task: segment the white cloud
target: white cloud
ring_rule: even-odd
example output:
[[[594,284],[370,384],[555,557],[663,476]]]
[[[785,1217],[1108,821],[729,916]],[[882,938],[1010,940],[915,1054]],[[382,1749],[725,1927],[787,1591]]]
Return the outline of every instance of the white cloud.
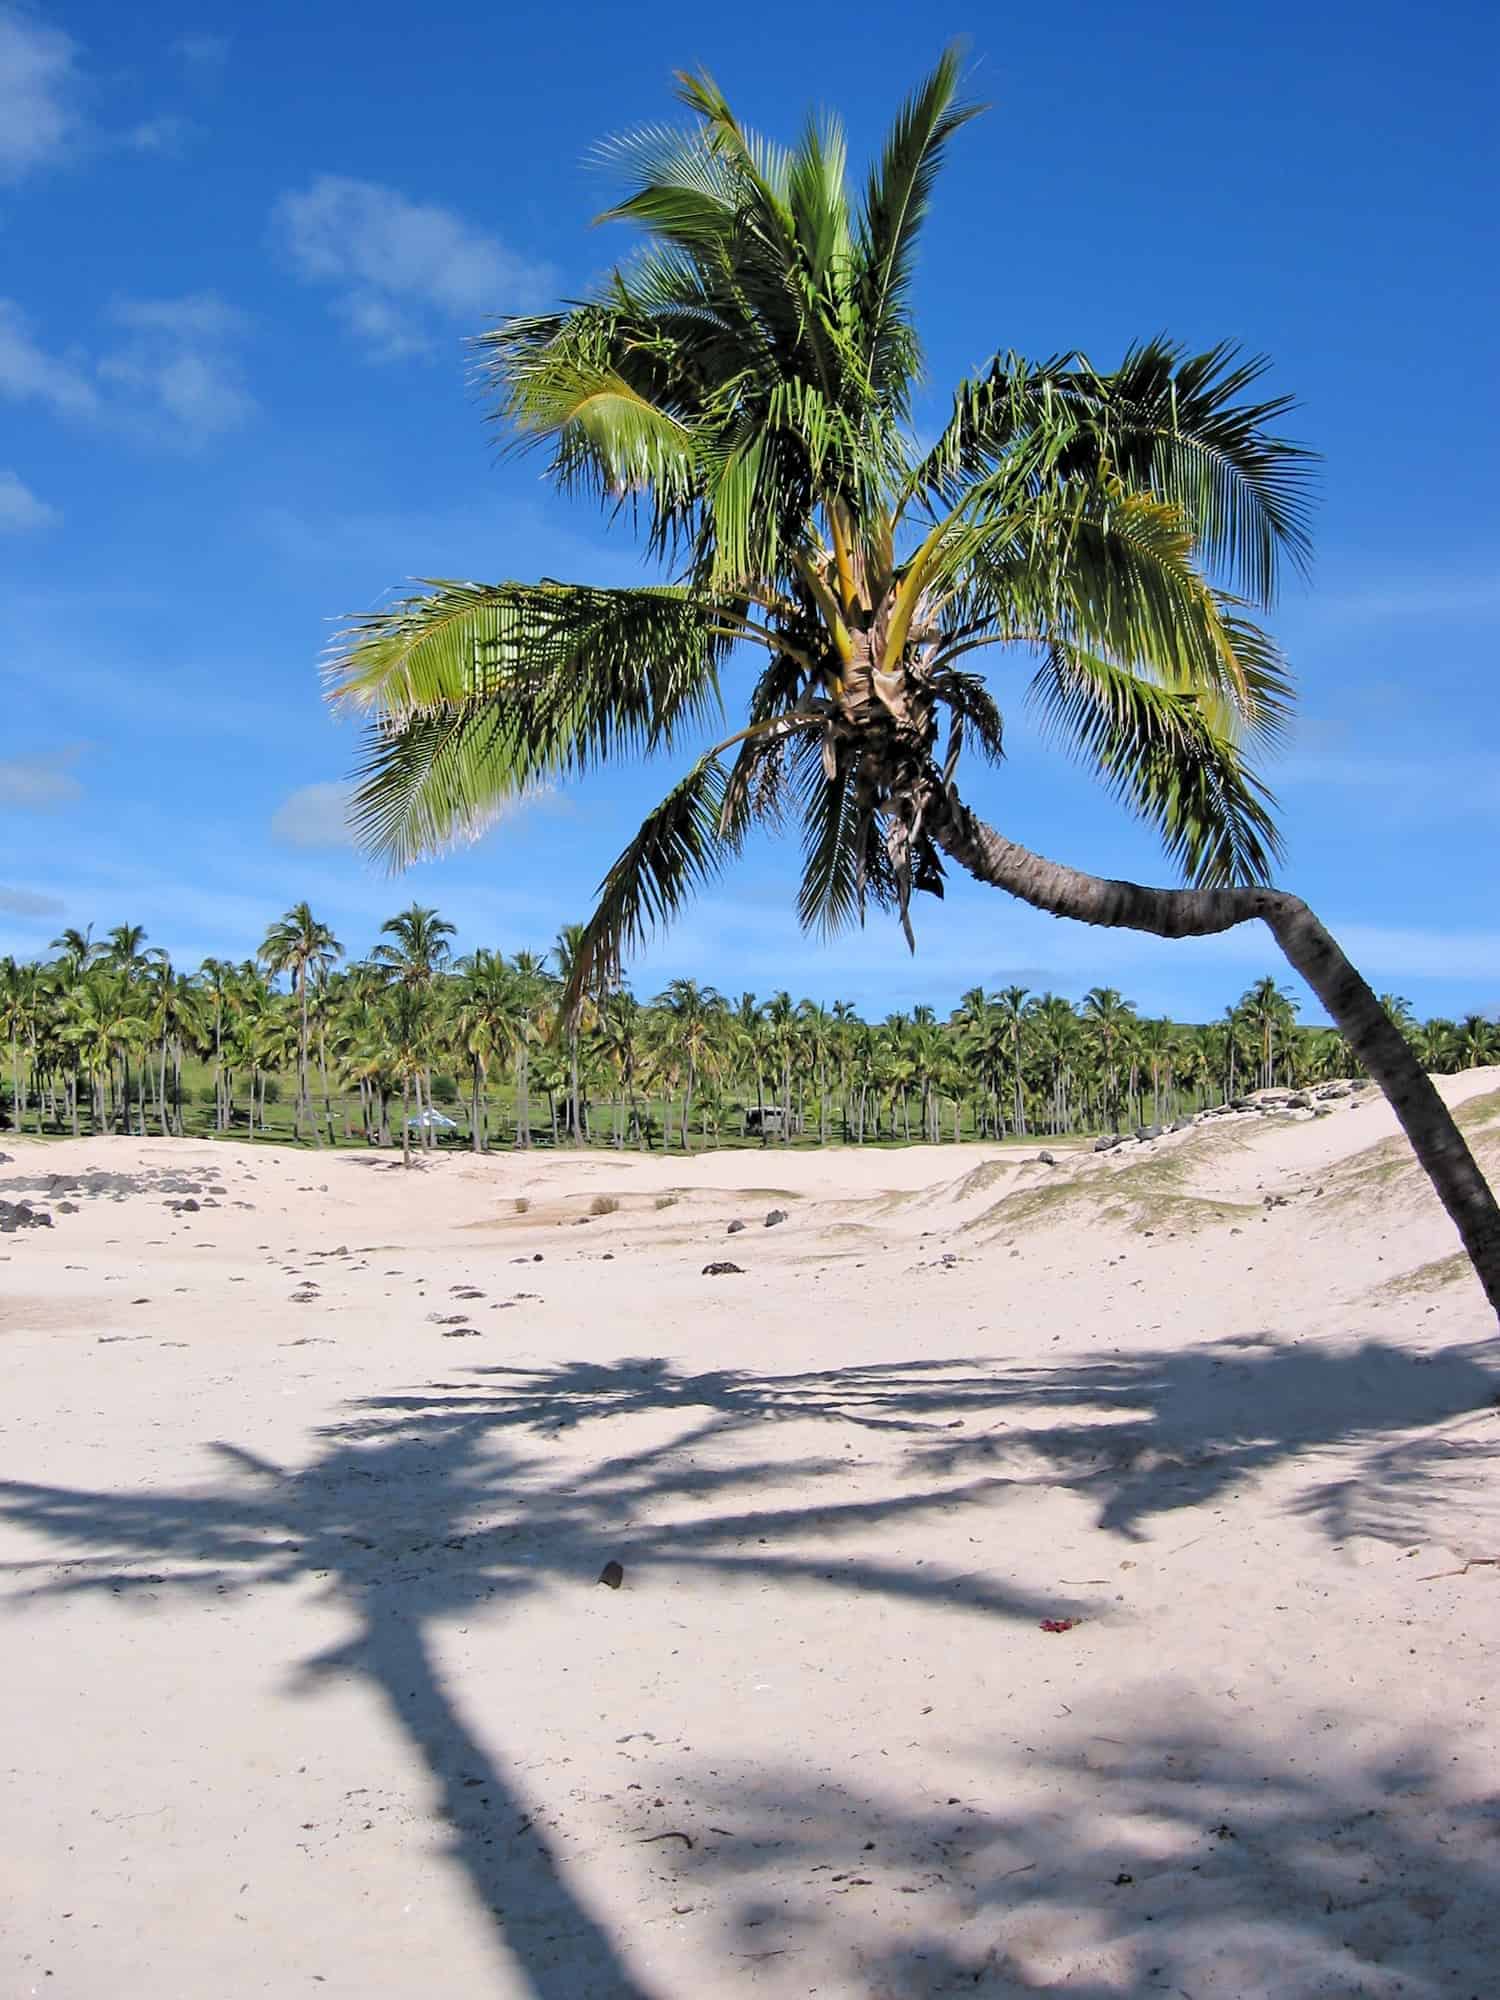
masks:
[[[0,760],[0,807],[23,811],[51,811],[82,796],[82,787],[71,771],[80,754],[81,746],[74,745],[59,750]]]
[[[98,393],[83,368],[76,361],[47,354],[34,339],[21,309],[13,301],[0,299],[0,394],[16,400],[36,399],[50,405],[62,415],[85,416],[95,413],[99,403]]]
[[[44,918],[55,917],[63,913],[65,906],[60,899],[0,883],[0,913],[23,918]]]
[[[373,182],[323,174],[302,191],[284,194],[272,212],[273,233],[305,280],[337,289],[335,309],[377,359],[401,358],[432,344],[434,321],[489,319],[537,305],[552,286],[548,267],[527,260],[447,207],[414,202],[398,191]]]
[[[254,407],[232,347],[246,329],[245,317],[214,294],[203,293],[172,299],[115,301],[107,315],[118,333],[114,344],[97,357],[49,354],[38,342],[16,303],[0,299],[0,396],[46,403],[62,416],[105,421],[152,441],[192,449],[245,421]]]
[[[64,33],[35,19],[30,13],[10,6],[0,6],[0,182],[17,182],[29,173],[61,158],[81,124],[75,103],[79,80],[73,41]]]
[[[14,471],[0,468],[0,534],[30,531],[54,525],[62,518],[57,510],[34,495]]]
[[[351,847],[352,843],[347,817],[350,798],[350,786],[341,782],[320,782],[305,786],[292,793],[276,810],[271,821],[271,837],[286,845],[305,850]]]

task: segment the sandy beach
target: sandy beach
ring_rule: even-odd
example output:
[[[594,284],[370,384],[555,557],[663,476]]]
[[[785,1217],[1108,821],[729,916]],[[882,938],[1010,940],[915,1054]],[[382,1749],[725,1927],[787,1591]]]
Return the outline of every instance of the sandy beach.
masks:
[[[404,1173],[397,1158],[129,1139],[3,1143],[0,1195],[52,1216],[0,1239],[4,1776],[0,1993],[66,2000],[218,2000],[218,1996],[805,1996],[1492,1996],[1500,1957],[1500,1760],[1491,1711],[1500,1622],[1500,1340],[1451,1230],[1374,1091],[1305,1117],[1242,1115],[1104,1155],[1057,1145],[809,1152],[444,1156]],[[1500,1070],[1438,1079],[1492,1177],[1500,1166]]]

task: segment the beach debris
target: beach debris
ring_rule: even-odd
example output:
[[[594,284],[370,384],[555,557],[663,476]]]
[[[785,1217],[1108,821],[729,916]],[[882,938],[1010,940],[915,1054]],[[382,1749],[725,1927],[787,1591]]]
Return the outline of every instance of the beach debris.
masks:
[[[618,1590],[623,1583],[624,1573],[622,1564],[617,1560],[611,1560],[604,1565],[597,1580],[598,1584],[606,1586],[613,1590]]]
[[[734,1274],[742,1274],[742,1267],[728,1260],[712,1261],[703,1267],[702,1275],[715,1276]]]
[[[678,1830],[669,1830],[659,1833],[643,1837],[637,1844],[649,1844],[665,1840],[672,1839],[681,1840],[690,1851],[694,1846],[693,1839],[685,1832]]]
[[[468,1316],[462,1312],[447,1315],[432,1313],[426,1316],[428,1321],[439,1326],[451,1326],[464,1324]]]
[[[445,1326],[442,1337],[451,1338],[479,1337],[479,1330],[475,1328],[466,1326]]]
[[[1039,1629],[1047,1633],[1058,1634],[1067,1632],[1077,1627],[1083,1621],[1072,1617],[1063,1618],[1049,1618],[1041,1620]]]
[[[1125,1886],[1134,1884],[1135,1877],[1130,1872],[1121,1871],[1114,1879],[1114,1886]]]
[[[787,1212],[779,1209],[773,1209],[766,1214],[763,1225],[768,1228],[774,1227],[783,1223],[788,1219]]]
[[[1457,1568],[1429,1574],[1419,1579],[1423,1581],[1437,1580],[1444,1577],[1465,1576],[1471,1568],[1482,1566],[1500,1567],[1500,1557],[1481,1557],[1470,1559]]]
[[[291,1294],[289,1298],[291,1302],[303,1303],[316,1302],[320,1296],[317,1286],[305,1286]]]

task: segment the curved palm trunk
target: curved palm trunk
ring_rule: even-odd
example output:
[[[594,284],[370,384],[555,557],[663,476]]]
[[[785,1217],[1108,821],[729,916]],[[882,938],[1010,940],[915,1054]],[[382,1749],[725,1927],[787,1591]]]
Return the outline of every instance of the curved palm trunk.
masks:
[[[925,824],[938,845],[972,876],[1047,912],[1098,926],[1128,928],[1171,938],[1217,934],[1254,919],[1265,921],[1287,958],[1316,994],[1369,1074],[1380,1085],[1462,1241],[1491,1305],[1500,1316],[1500,1208],[1448,1109],[1409,1045],[1328,931],[1298,897],[1269,887],[1163,890],[1094,876],[1045,859],[999,834],[947,793],[934,788],[927,794]]]

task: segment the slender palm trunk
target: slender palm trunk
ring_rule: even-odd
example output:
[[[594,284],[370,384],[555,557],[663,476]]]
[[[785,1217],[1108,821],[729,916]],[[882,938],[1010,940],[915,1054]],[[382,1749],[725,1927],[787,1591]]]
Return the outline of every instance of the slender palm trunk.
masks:
[[[409,1104],[410,1098],[410,1080],[403,1076],[402,1093],[402,1136],[403,1166],[409,1170],[411,1163],[410,1126]]]
[[[998,834],[944,790],[928,794],[926,826],[940,847],[971,875],[1047,912],[1099,926],[1127,928],[1172,938],[1216,934],[1258,918],[1266,923],[1289,962],[1315,993],[1370,1076],[1380,1085],[1464,1245],[1492,1307],[1500,1315],[1500,1209],[1446,1105],[1404,1037],[1338,945],[1304,902],[1287,892],[1262,887],[1167,890],[1095,877],[1043,858]]]

